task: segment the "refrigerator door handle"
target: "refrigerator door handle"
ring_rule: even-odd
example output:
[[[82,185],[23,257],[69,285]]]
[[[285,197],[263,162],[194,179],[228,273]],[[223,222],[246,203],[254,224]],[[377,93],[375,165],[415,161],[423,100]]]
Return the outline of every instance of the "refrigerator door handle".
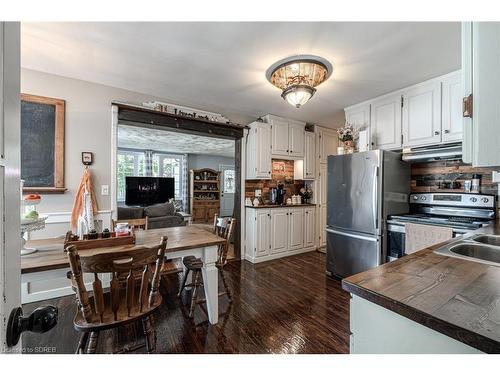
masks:
[[[335,230],[328,228],[326,228],[326,231],[330,233],[338,234],[344,236],[358,239],[371,241],[376,242],[380,241],[378,237],[366,236],[354,234],[349,233]]]
[[[378,175],[378,166],[374,166],[373,179],[372,196],[373,200],[372,211],[374,228],[378,230],[378,183],[377,179]]]

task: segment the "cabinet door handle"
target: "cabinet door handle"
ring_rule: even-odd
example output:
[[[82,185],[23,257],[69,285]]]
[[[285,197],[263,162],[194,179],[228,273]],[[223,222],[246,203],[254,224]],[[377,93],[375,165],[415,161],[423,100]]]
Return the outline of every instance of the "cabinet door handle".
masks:
[[[434,135],[438,135],[441,133],[439,131],[435,131],[434,134]]]
[[[445,130],[444,131],[445,134],[449,134],[450,132],[451,131],[447,129]]]

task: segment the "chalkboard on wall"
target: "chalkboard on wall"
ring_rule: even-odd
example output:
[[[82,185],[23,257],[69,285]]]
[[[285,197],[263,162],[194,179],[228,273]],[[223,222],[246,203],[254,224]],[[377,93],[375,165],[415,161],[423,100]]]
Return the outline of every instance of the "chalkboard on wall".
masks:
[[[64,100],[31,95],[21,93],[21,178],[25,181],[23,191],[44,193],[64,192],[64,127],[65,105]]]

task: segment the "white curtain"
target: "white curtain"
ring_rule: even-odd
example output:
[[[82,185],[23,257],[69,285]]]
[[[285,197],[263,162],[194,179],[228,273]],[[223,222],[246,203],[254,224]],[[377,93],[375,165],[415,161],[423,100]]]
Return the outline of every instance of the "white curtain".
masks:
[[[188,178],[189,180],[188,171],[188,155],[186,154],[185,153],[181,159],[181,177],[182,175],[180,189],[183,208],[183,212],[188,212],[189,207],[188,196]]]

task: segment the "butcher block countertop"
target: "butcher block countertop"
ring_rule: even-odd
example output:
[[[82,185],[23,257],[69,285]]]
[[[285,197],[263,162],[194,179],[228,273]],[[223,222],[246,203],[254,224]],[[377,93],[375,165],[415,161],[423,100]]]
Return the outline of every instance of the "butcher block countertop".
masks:
[[[182,226],[180,227],[166,228],[146,230],[139,230],[135,232],[136,237],[136,241],[135,245],[126,245],[103,248],[83,250],[88,254],[91,252],[117,252],[131,249],[135,247],[159,246],[162,236],[168,236],[166,254],[177,251],[218,245],[226,241],[224,239],[204,229],[193,226]],[[27,242],[27,246],[37,248],[37,252],[27,255],[21,257],[21,273],[24,274],[64,268],[69,267],[69,262],[66,254],[63,249],[64,242],[64,238],[53,238],[51,239],[33,240]]]
[[[342,284],[346,291],[372,302],[461,342],[487,353],[500,353],[500,267],[436,254],[432,250],[459,239],[454,239],[405,256],[397,260],[367,271],[343,279]],[[500,234],[500,223],[493,226],[480,229],[467,235],[463,238],[479,233]]]

